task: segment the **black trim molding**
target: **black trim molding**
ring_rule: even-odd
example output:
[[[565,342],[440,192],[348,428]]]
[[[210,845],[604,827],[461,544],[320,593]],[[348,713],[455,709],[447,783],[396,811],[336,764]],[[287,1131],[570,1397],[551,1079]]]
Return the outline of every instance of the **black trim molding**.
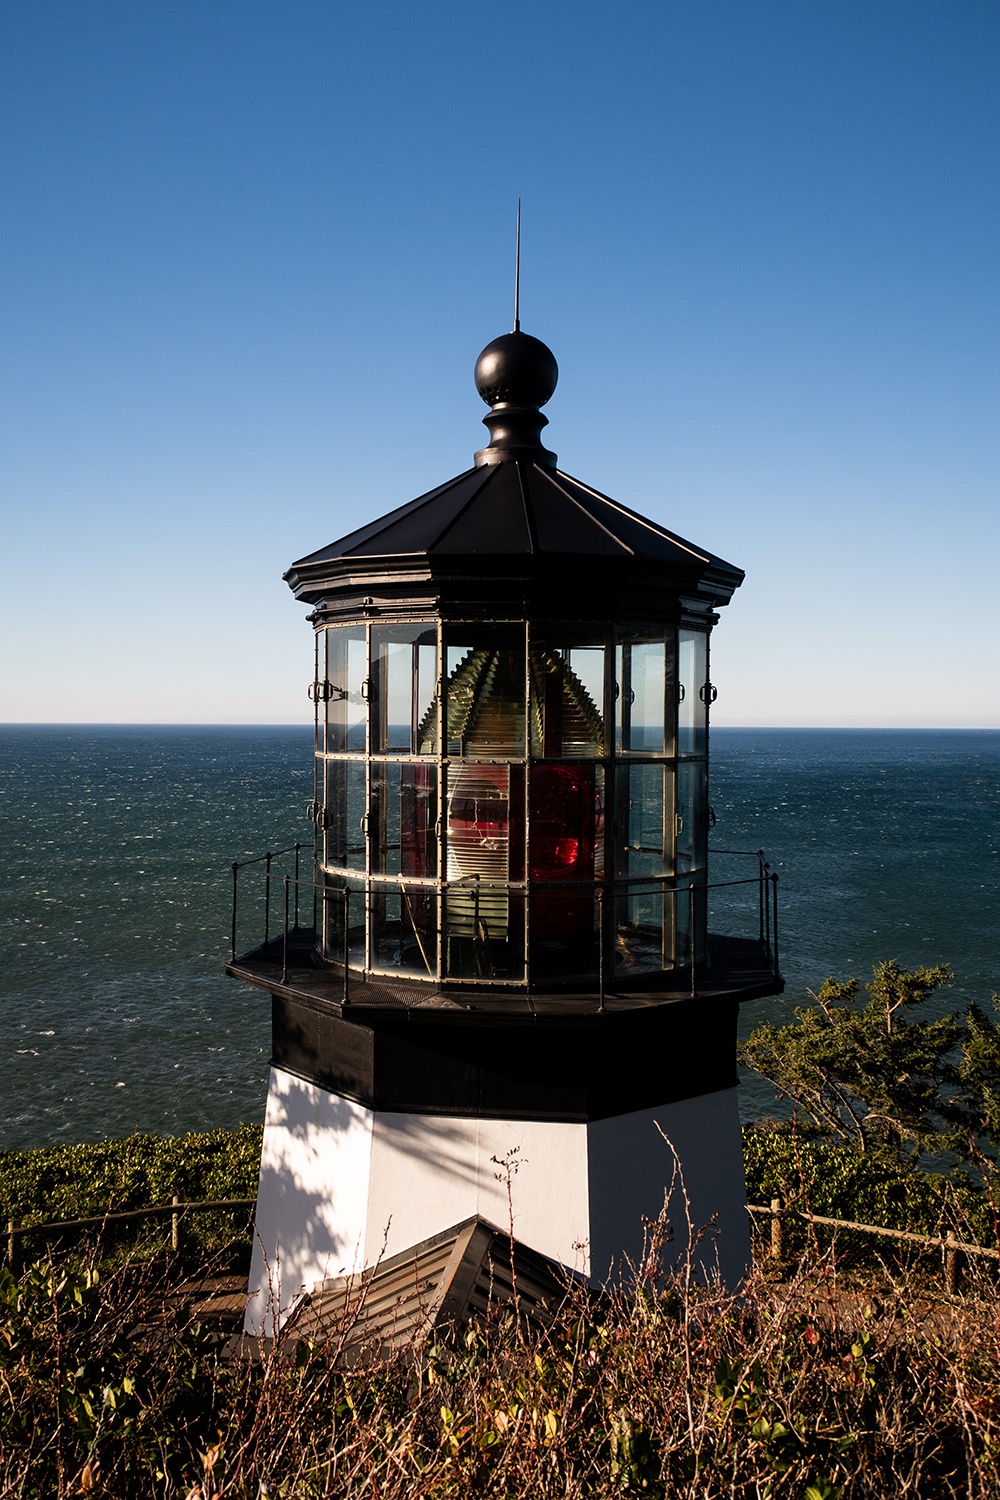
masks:
[[[696,998],[617,1014],[519,1019],[451,1019],[439,1012],[431,1019],[401,1012],[352,1019],[309,997],[272,994],[272,1064],[331,1091],[381,1111],[492,1118],[590,1121],[726,1089],[735,1085],[737,1000]]]

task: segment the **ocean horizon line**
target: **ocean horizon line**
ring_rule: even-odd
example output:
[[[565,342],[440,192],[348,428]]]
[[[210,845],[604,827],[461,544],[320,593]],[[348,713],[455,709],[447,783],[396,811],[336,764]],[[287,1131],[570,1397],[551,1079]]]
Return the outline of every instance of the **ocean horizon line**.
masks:
[[[40,721],[0,720],[0,729],[154,729],[158,730],[183,729],[245,730],[252,729],[292,729],[313,730],[312,720],[248,720],[244,721],[178,720],[44,720]],[[807,724],[773,723],[725,724],[712,723],[712,732],[726,732],[731,730],[768,732],[923,733],[1000,733],[1000,725],[880,724]]]

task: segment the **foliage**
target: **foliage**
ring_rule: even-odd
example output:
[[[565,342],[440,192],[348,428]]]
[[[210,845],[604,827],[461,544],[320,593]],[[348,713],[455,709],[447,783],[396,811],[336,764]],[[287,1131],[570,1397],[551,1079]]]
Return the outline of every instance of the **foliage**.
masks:
[[[130,1137],[93,1143],[0,1153],[0,1217],[27,1223],[86,1217],[169,1202],[175,1193],[182,1200],[252,1197],[256,1195],[262,1136],[261,1127],[245,1125],[234,1131],[219,1130],[168,1137],[135,1134]]]
[[[991,1142],[995,1151],[1000,1139],[1000,1026],[975,1003],[965,1013],[966,1032],[959,1069],[959,1075],[962,1085],[974,1103],[974,1127]],[[993,994],[992,1001],[994,1011],[1000,1015],[1000,996]]]
[[[9,1400],[0,1406],[1,1493],[66,1495],[91,1492],[130,1495],[190,1468],[193,1455],[209,1446],[217,1423],[219,1341],[196,1325],[168,1316],[139,1267],[106,1287],[94,1269],[39,1261],[18,1282],[7,1269],[0,1271],[0,1365]],[[110,1491],[101,1481],[114,1475]],[[149,1329],[159,1323],[154,1339]]]
[[[977,1160],[984,1144],[995,1150],[1000,1122],[1000,1029],[975,1006],[960,1015],[921,1016],[921,1007],[948,978],[948,966],[906,970],[893,960],[876,965],[867,987],[867,1003],[858,1002],[859,981],[828,979],[814,997],[816,1005],[796,1008],[797,1020],[784,1026],[761,1025],[741,1048],[741,1061],[770,1081],[781,1098],[793,1104],[798,1130],[850,1145],[862,1153],[893,1154],[912,1163],[926,1153],[950,1152],[960,1159]]]
[[[829,1257],[805,1264],[796,1280],[777,1286],[755,1274],[739,1298],[679,1280],[596,1297],[575,1289],[545,1335],[529,1339],[514,1320],[500,1315],[398,1359],[344,1367],[337,1359],[337,1337],[323,1347],[275,1342],[250,1357],[227,1354],[222,1340],[181,1315],[165,1314],[154,1282],[124,1271],[102,1281],[86,1270],[37,1265],[19,1281],[0,1272],[0,1378],[7,1398],[0,1408],[0,1496],[186,1497],[192,1500],[378,1496],[380,1500],[463,1500],[467,1497],[598,1500],[629,1496],[697,1500],[736,1495],[817,1500],[865,1500],[894,1492],[976,1500],[998,1493],[1000,1342],[990,1288],[932,1316],[905,1280],[887,1283],[880,1301],[844,1297]]]
[[[990,1194],[977,1178],[954,1172],[948,1174],[919,1170],[888,1152],[864,1152],[851,1145],[800,1137],[791,1131],[745,1127],[742,1131],[748,1200],[766,1206],[775,1198],[808,1207],[815,1214],[936,1236],[955,1228],[963,1239],[986,1244],[997,1243],[996,1209]]]
[[[102,1216],[148,1206],[169,1204],[175,1195],[182,1201],[256,1197],[262,1134],[260,1127],[244,1126],[234,1131],[218,1130],[169,1138],[137,1134],[124,1139],[0,1154],[0,1222],[14,1220],[26,1225]],[[245,1261],[249,1250],[248,1211],[200,1211],[184,1216],[181,1240],[182,1256],[190,1260],[228,1245],[232,1269]],[[99,1239],[104,1260],[145,1245],[148,1254],[161,1253],[169,1221],[148,1219],[104,1225]],[[45,1253],[46,1241],[36,1235],[19,1240],[22,1257],[33,1258]],[[68,1238],[52,1247],[61,1254],[75,1240]]]

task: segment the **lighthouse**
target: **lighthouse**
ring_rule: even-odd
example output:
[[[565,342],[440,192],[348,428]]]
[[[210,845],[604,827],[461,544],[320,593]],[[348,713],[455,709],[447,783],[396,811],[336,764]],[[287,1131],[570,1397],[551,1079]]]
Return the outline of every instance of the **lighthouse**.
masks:
[[[694,1248],[702,1272],[738,1285],[750,1255],[736,1085],[736,1026],[740,1002],[779,992],[776,880],[757,854],[743,879],[750,899],[744,931],[710,931],[709,788],[710,631],[744,573],[565,472],[541,439],[559,370],[548,346],[517,328],[486,345],[474,368],[490,440],[458,476],[294,563],[285,579],[309,609],[315,640],[314,849],[282,874],[275,858],[234,871],[233,975],[271,996],[272,1048],[246,1329],[271,1332],[317,1282],[360,1272],[474,1216],[512,1233],[523,1245],[599,1283],[630,1274],[672,1188],[674,1249]],[[264,893],[265,928],[255,947],[237,952],[237,906]]]

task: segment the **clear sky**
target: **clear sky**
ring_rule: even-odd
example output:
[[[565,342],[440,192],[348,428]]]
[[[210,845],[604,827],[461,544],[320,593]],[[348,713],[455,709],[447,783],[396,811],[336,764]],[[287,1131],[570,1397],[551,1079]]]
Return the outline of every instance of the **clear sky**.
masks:
[[[545,437],[565,469],[748,570],[715,635],[716,723],[1000,726],[1000,626],[997,397],[1000,6],[990,0],[521,0],[491,6],[452,0],[361,5],[321,0],[5,0],[0,26],[0,485],[0,719],[16,721],[306,722],[311,632],[280,575],[293,560],[464,469],[486,437],[471,372],[479,348],[510,325],[514,200],[523,195],[522,322],[554,349],[562,370]]]

